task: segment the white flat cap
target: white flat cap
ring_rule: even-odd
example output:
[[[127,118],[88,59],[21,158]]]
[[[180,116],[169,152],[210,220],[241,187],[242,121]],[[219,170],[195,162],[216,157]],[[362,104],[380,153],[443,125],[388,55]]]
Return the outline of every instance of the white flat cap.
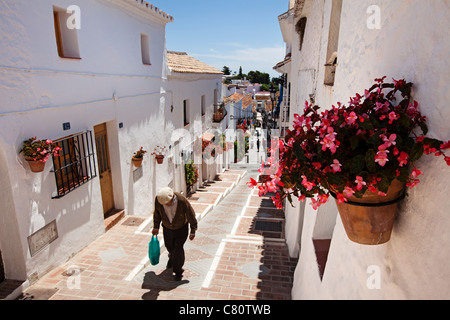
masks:
[[[174,191],[169,187],[165,187],[161,189],[160,189],[157,195],[157,199],[160,204],[164,205],[171,201],[174,195]]]

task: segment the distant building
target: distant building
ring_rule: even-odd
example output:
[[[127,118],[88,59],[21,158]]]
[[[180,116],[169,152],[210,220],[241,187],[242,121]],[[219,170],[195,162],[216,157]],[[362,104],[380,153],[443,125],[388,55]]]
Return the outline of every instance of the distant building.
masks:
[[[225,84],[225,91],[224,96],[230,96],[236,93],[243,94],[254,94],[260,91],[260,84],[256,83],[255,85],[251,83],[246,79],[245,78],[241,80],[237,79],[233,79],[231,84]]]
[[[170,107],[170,116],[166,118],[173,123],[173,128],[172,141],[177,155],[183,154],[184,161],[190,159],[197,163],[199,171],[199,180],[195,188],[199,186],[205,181],[213,180],[219,169],[215,164],[209,165],[204,162],[200,154],[196,159],[194,152],[194,143],[196,139],[203,140],[211,140],[215,136],[209,132],[212,128],[213,116],[220,106],[222,102],[222,79],[223,73],[217,69],[206,64],[190,56],[184,52],[167,51],[167,56],[168,66],[169,70],[166,95],[168,96]],[[184,166],[176,166],[175,171],[175,175],[176,189],[186,192],[186,187],[184,181]],[[185,138],[189,132],[188,139]]]

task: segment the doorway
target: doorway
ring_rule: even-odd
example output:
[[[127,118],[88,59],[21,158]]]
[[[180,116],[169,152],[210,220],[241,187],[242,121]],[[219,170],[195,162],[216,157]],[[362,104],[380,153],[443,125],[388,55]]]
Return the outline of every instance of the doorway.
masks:
[[[110,157],[108,143],[107,128],[106,123],[105,123],[94,126],[94,130],[96,145],[98,167],[99,169],[100,186],[101,190],[103,208],[104,218],[108,217],[111,213],[115,211],[115,206],[111,172]]]

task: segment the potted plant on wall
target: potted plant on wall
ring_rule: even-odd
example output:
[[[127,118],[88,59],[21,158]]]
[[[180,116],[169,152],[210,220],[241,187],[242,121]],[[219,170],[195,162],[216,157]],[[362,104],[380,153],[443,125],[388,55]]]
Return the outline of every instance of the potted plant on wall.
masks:
[[[329,200],[330,195],[334,197],[343,223],[348,236],[354,242],[371,245],[384,243],[389,240],[397,208],[397,202],[404,197],[406,189],[415,187],[419,182],[418,177],[424,173],[416,167],[416,163],[425,153],[443,157],[450,166],[450,158],[443,153],[450,147],[450,143],[426,137],[428,130],[425,119],[418,110],[418,103],[411,98],[411,89],[413,84],[402,80],[385,83],[384,76],[362,95],[356,94],[346,106],[339,103],[330,110],[319,113],[319,107],[306,103],[303,114],[294,116],[294,129],[290,130],[284,139],[278,142],[266,164],[269,168],[261,168],[259,172],[272,175],[270,180],[259,184],[253,179],[248,183],[250,187],[258,186],[260,195],[270,192],[277,192],[273,199],[277,207],[281,208],[283,200],[288,199],[291,203],[293,195],[300,200],[311,199],[312,207],[316,209]],[[279,151],[279,162],[274,156]]]
[[[58,156],[61,149],[60,147],[56,145],[53,141],[48,139],[44,140],[37,140],[37,137],[33,137],[24,141],[21,149],[19,153],[23,153],[25,159],[28,163],[32,172],[43,172],[46,162],[50,156]]]
[[[142,148],[144,147],[140,147],[140,149],[133,154],[132,160],[133,164],[136,168],[141,167],[143,159],[144,154],[148,152]]]
[[[199,175],[198,173],[198,169],[194,166],[192,159],[185,164],[185,177],[187,189],[187,194],[189,195],[191,191],[192,186],[196,183],[197,183]]]
[[[164,145],[163,147],[157,146],[152,153],[152,155],[154,155],[156,159],[158,164],[162,164],[163,162],[163,160],[167,151],[167,149]]]

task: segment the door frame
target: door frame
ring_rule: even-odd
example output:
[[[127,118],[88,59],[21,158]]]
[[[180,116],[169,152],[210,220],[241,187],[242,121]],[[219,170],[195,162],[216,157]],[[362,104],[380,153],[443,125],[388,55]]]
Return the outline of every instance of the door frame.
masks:
[[[105,122],[94,126],[94,133],[96,144],[97,162],[99,174],[99,179],[102,202],[103,212],[104,218],[108,217],[110,213],[115,211],[115,206],[114,189],[112,176],[111,161],[111,155],[109,145],[109,140],[107,127],[107,123]],[[100,158],[103,153],[99,155],[99,146],[97,142],[97,135],[103,135],[104,133],[105,139],[104,143],[106,154],[103,159],[104,161],[103,166],[106,165],[108,169],[110,183],[106,187],[110,188],[105,191],[105,186],[102,182],[102,175],[100,162]],[[105,197],[109,195],[109,199],[107,200],[112,202],[112,207],[105,209]]]
[[[0,249],[0,283],[2,283],[6,278],[4,268],[2,256],[2,253]]]

